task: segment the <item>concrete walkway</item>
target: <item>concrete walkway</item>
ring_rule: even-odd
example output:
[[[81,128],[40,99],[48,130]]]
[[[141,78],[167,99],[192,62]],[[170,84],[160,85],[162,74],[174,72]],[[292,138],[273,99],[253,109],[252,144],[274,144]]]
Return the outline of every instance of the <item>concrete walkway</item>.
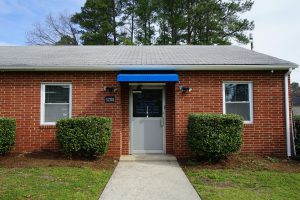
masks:
[[[199,196],[187,178],[176,160],[173,156],[143,156],[139,157],[131,156],[121,158],[111,178],[103,192],[99,200],[200,200]]]

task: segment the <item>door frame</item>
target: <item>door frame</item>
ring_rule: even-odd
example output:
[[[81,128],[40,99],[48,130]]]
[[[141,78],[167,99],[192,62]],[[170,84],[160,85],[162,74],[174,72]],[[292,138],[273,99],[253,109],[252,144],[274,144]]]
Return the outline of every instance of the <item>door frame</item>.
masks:
[[[130,86],[129,90],[129,154],[133,154],[133,145],[132,147],[133,141],[133,136],[132,138],[133,125],[132,121],[133,115],[133,95],[132,91],[134,87],[138,86],[142,86],[142,89],[161,89],[162,91],[162,118],[164,122],[163,131],[163,151],[141,151],[140,154],[166,154],[166,111],[165,113],[166,108],[165,104],[166,104],[165,88],[165,84],[163,83],[156,83],[152,84],[146,83],[132,83],[128,85]],[[135,154],[139,154],[140,153],[135,153]]]

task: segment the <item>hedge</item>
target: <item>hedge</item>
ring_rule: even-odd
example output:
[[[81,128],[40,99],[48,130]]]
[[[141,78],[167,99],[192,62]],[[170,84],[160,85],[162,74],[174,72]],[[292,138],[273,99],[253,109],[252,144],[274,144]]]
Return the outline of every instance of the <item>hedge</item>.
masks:
[[[66,119],[62,119],[57,122],[57,129],[56,136],[59,144],[62,150],[67,154],[71,156],[75,155],[80,156],[86,157],[90,157],[98,155],[103,155],[107,151],[109,143],[111,137],[112,127],[112,121],[110,118],[98,117],[77,117],[79,118]]]
[[[210,161],[218,160],[225,157],[230,154],[236,152],[240,150],[242,144],[243,132],[243,119],[241,116],[232,114],[225,115],[221,114],[190,114],[188,118],[188,145],[194,155],[199,156],[206,156]]]
[[[0,118],[0,155],[3,155],[9,152],[15,143],[16,131],[16,121],[15,119],[7,118]]]
[[[296,130],[295,137],[295,143],[296,151],[297,155],[300,155],[300,115],[296,116],[293,116],[293,118],[295,126],[295,132]]]

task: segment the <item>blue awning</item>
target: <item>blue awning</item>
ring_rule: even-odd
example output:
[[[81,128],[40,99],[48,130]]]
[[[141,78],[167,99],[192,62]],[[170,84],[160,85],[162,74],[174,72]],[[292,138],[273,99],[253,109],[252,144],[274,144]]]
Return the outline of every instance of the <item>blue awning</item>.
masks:
[[[117,79],[118,82],[177,82],[179,81],[179,77],[178,74],[173,73],[171,74],[118,74]]]

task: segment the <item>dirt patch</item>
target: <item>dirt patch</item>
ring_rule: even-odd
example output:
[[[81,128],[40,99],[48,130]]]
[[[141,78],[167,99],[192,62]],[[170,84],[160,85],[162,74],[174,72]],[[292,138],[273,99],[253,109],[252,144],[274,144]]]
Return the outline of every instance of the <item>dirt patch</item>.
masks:
[[[229,181],[224,181],[226,182],[221,182],[216,184],[216,187],[221,188],[228,188],[232,187],[232,183]]]
[[[56,177],[52,176],[48,174],[45,174],[39,177],[42,179],[51,180],[53,180],[51,181],[56,180]]]
[[[201,180],[202,183],[205,184],[212,184],[213,182],[210,178],[206,177],[202,177]]]
[[[98,169],[112,169],[117,165],[117,161],[111,158],[103,157],[97,157],[90,160],[86,159],[79,158],[75,158],[71,159],[65,155],[61,153],[57,152],[36,152],[38,153],[16,154],[11,154],[4,156],[0,156],[0,167],[16,168],[27,167],[50,167],[54,166],[65,167],[88,167]]]
[[[228,181],[222,182],[218,182],[214,180],[209,178],[210,177],[201,177],[201,179],[200,179],[203,184],[208,185],[214,185],[215,187],[222,188],[228,188],[232,187],[232,182]]]
[[[265,157],[253,155],[240,154],[230,155],[227,159],[224,159],[216,163],[211,163],[207,161],[203,160],[190,159],[188,160],[180,160],[180,163],[184,170],[185,169],[236,169],[259,170],[269,170],[287,172],[300,172],[300,161],[283,159],[284,158],[269,157]]]

